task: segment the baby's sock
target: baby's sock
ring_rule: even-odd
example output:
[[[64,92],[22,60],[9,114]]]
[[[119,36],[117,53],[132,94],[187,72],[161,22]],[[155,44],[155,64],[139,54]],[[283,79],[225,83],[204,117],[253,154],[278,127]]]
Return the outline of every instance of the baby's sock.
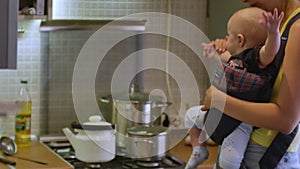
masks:
[[[202,163],[208,158],[209,154],[209,153],[205,146],[195,146],[194,148],[193,146],[193,151],[191,155],[187,164],[186,165],[185,169],[196,169],[198,165]]]

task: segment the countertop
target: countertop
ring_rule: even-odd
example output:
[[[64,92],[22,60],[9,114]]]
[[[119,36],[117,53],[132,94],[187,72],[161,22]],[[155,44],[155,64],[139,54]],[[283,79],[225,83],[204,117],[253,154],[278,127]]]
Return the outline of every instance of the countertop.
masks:
[[[49,163],[46,165],[39,164],[24,160],[12,157],[6,156],[6,158],[13,160],[16,162],[15,169],[70,169],[74,168],[67,163],[61,158],[54,153],[46,146],[38,141],[32,141],[31,146],[26,148],[19,148],[17,153],[15,155],[27,158],[28,158],[39,161]],[[180,158],[184,161],[187,162],[190,156],[192,151],[192,147],[190,145],[186,145],[184,139],[174,147],[169,152]],[[202,164],[197,168],[199,169],[212,169],[215,161],[218,149],[218,146],[208,146],[209,154],[210,154],[208,159]],[[10,169],[10,167],[2,163],[0,163],[0,169]]]
[[[16,156],[24,157],[30,159],[48,163],[47,165],[40,164],[20,159],[16,158],[12,156],[6,156],[6,158],[13,160],[16,162],[15,169],[70,169],[74,168],[67,163],[61,158],[55,154],[47,147],[38,141],[32,141],[30,147],[22,148],[18,148],[18,153],[17,151]],[[0,163],[0,168],[3,169],[10,169],[10,167],[2,163]]]

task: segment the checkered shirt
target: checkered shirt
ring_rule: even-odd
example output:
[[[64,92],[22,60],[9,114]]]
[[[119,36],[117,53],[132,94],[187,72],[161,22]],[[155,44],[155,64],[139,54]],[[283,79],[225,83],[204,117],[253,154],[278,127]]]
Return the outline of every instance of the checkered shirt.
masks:
[[[269,79],[270,78],[266,75],[262,73],[262,74],[251,73],[241,69],[235,68],[230,66],[225,63],[219,65],[214,75],[213,85],[214,85],[218,88],[223,91],[232,92],[238,92],[243,93],[248,92],[255,91],[259,89],[266,84],[266,83]]]

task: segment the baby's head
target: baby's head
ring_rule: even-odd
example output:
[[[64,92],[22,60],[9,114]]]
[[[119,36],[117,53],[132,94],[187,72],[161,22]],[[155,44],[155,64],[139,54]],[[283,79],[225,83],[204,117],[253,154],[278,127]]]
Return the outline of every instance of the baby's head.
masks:
[[[226,46],[227,49],[232,55],[237,54],[248,48],[252,48],[258,45],[265,43],[265,41],[267,37],[267,32],[264,21],[265,21],[263,15],[263,10],[259,8],[255,7],[251,7],[247,8],[244,8],[238,11],[232,15],[227,24],[227,30],[228,34],[226,38],[227,41]]]

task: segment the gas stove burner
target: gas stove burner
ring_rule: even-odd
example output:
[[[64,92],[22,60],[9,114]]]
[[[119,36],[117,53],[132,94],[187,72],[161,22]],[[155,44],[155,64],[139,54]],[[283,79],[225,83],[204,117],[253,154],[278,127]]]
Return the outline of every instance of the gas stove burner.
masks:
[[[64,154],[66,155],[62,155],[62,156],[65,160],[69,160],[76,159],[76,156],[74,155]]]
[[[160,155],[162,156],[156,156],[141,158],[136,158],[136,161],[147,162],[152,162],[159,161],[165,156]]]
[[[137,161],[136,164],[141,167],[145,167],[150,168],[159,167],[160,166],[159,162],[155,161],[151,162],[141,161]]]
[[[183,169],[185,165],[185,162],[179,158],[171,154],[167,153],[162,156],[157,156],[149,158],[130,158],[123,156],[117,156],[111,161],[103,163],[89,163],[83,162],[77,159],[75,155],[75,152],[71,145],[65,144],[69,141],[60,139],[57,144],[54,139],[49,139],[43,138],[46,139],[43,143],[49,147],[55,153],[61,157],[69,163],[76,169],[91,169],[95,168],[102,169]],[[61,146],[60,143],[65,143]]]
[[[92,169],[100,169],[101,168],[101,164],[97,163],[88,163],[88,167]]]

